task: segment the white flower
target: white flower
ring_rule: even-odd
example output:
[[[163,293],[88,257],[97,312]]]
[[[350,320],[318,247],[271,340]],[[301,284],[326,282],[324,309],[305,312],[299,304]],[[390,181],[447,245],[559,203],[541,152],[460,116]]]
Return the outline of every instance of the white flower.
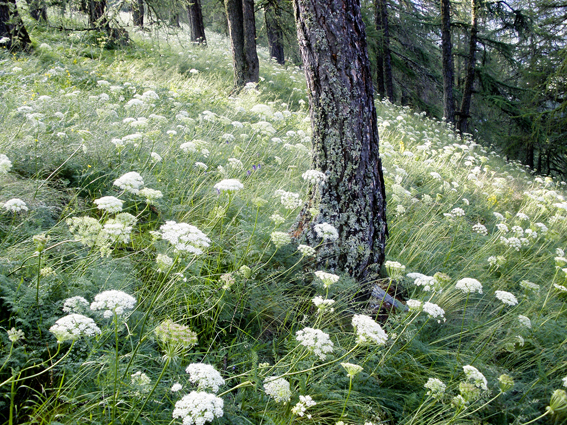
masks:
[[[386,261],[384,265],[385,265],[387,271],[390,278],[394,280],[398,280],[402,278],[405,271],[406,267],[400,263],[396,261]]]
[[[122,211],[123,201],[113,196],[106,196],[98,199],[94,200],[95,205],[96,204],[98,209],[107,211],[109,213],[117,213]]]
[[[183,387],[182,385],[178,383],[174,383],[171,388],[170,391],[172,392],[176,392],[180,391]]]
[[[488,233],[488,232],[487,228],[483,225],[479,223],[478,223],[472,227],[472,230],[477,233],[483,235],[487,235]]]
[[[379,324],[369,317],[364,315],[353,315],[352,324],[357,333],[357,343],[362,344],[375,343],[379,345],[385,344],[388,337],[386,333]]]
[[[158,266],[159,271],[161,272],[165,272],[169,270],[173,264],[173,259],[170,257],[166,255],[162,254],[158,254],[156,258],[156,262]]]
[[[208,168],[208,167],[205,163],[199,162],[194,163],[195,167],[200,169],[207,170]]]
[[[6,155],[2,154],[0,154],[0,174],[7,174],[11,168],[12,167],[12,163]]]
[[[80,313],[88,309],[89,305],[88,301],[84,298],[80,296],[77,296],[66,299],[64,302],[62,310],[67,313]]]
[[[359,365],[354,364],[344,362],[346,363],[341,363],[341,366],[346,370],[348,378],[353,378],[359,373],[363,370],[363,367]]]
[[[137,194],[144,184],[143,180],[140,174],[136,172],[128,172],[112,183],[121,189],[133,194]]]
[[[519,315],[518,317],[519,323],[523,326],[528,328],[531,329],[532,325],[531,326],[531,321],[528,317],[523,315]]]
[[[309,246],[300,244],[297,249],[302,255],[303,256],[308,257],[312,257],[316,255],[316,250],[313,248]]]
[[[160,200],[163,196],[163,193],[161,191],[149,188],[142,188],[138,193],[138,195],[143,197],[146,198],[146,203],[150,205],[155,205],[155,204],[159,198]]]
[[[331,307],[335,302],[336,301],[329,299],[324,299],[320,296],[318,296],[311,300],[315,305],[317,308],[319,313],[320,313],[327,311],[332,312],[335,310]]]
[[[277,190],[275,193],[276,196],[280,196],[280,200],[285,209],[289,209],[292,210],[297,208],[302,205],[303,201],[300,199],[299,194],[291,192],[287,192],[282,190]]]
[[[309,183],[314,185],[320,183],[325,182],[326,178],[326,176],[323,172],[316,170],[308,170],[302,174],[302,178]]]
[[[444,315],[445,311],[440,307],[436,304],[428,302],[423,303],[423,311],[433,318],[437,318],[439,317],[444,318]]]
[[[13,198],[4,203],[3,206],[4,209],[10,212],[16,213],[26,211],[28,211],[28,207],[26,206],[25,202],[18,198]]]
[[[197,147],[195,143],[193,142],[187,142],[180,145],[180,149],[184,151],[186,153],[192,153],[197,152]]]
[[[212,365],[201,363],[191,363],[186,369],[186,373],[190,374],[190,382],[197,385],[199,390],[209,390],[216,394],[220,387],[226,383],[220,374]]]
[[[243,164],[239,159],[235,158],[229,158],[228,161],[227,167],[233,168],[233,169],[237,170],[241,170],[244,168]]]
[[[465,214],[464,210],[461,208],[453,208],[455,209],[451,210],[451,214],[454,216],[464,216]]]
[[[80,242],[84,245],[91,247],[95,245],[99,234],[102,229],[102,225],[95,219],[91,217],[73,217],[66,220],[66,222],[69,227],[70,232],[73,233],[74,239],[75,241]]]
[[[502,223],[498,223],[496,226],[500,232],[507,233],[509,230],[508,226],[506,224]]]
[[[204,392],[193,391],[186,395],[180,400],[176,402],[174,410],[172,414],[172,418],[181,418],[184,425],[202,425],[207,422],[211,422],[216,418],[222,417],[224,404],[223,400],[215,395]]]
[[[562,379],[563,386],[567,387],[567,376]]]
[[[131,375],[131,381],[132,385],[138,387],[144,391],[145,392],[149,391],[149,387],[151,383],[151,379],[144,373],[140,371],[138,371]]]
[[[307,408],[311,407],[317,404],[310,396],[301,396],[300,394],[299,398],[300,400],[291,410],[292,414],[300,416],[304,416],[305,413]]]
[[[162,238],[170,242],[178,253],[192,253],[196,255],[200,255],[203,254],[203,249],[209,247],[211,241],[205,234],[196,227],[185,223],[177,223],[174,221],[166,221],[166,223],[160,227],[161,235]]]
[[[520,221],[524,221],[529,220],[529,216],[523,213],[519,212],[516,215],[516,216]]]
[[[524,280],[520,282],[520,286],[525,289],[528,290],[535,291],[535,292],[539,291],[540,287],[539,285],[533,283],[526,280]]]
[[[222,192],[228,192],[230,193],[235,192],[240,190],[244,187],[242,183],[237,179],[225,179],[215,185],[214,187],[219,193]]]
[[[290,401],[292,395],[289,382],[283,378],[280,378],[276,376],[265,378],[264,383],[264,390],[267,395],[271,397],[277,402],[283,402],[284,404]]]
[[[94,301],[91,305],[91,310],[95,311],[104,310],[104,317],[108,318],[115,314],[119,316],[123,315],[126,311],[131,310],[135,307],[136,299],[130,295],[122,291],[116,290],[109,290],[100,293],[95,296]]]
[[[518,300],[517,299],[512,293],[505,291],[496,291],[495,294],[496,297],[505,304],[508,305],[513,306],[518,304]]]
[[[429,390],[426,395],[430,395],[435,398],[441,397],[444,393],[446,389],[446,385],[440,380],[436,378],[429,378],[427,382],[424,386],[424,387]]]
[[[282,247],[291,243],[291,238],[289,234],[285,232],[281,232],[275,231],[271,233],[270,238],[276,247],[278,249]]]
[[[77,314],[71,314],[57,320],[53,326],[49,329],[51,333],[53,333],[59,343],[69,340],[74,340],[79,338],[82,336],[90,337],[102,333],[92,318]]]
[[[430,292],[434,283],[434,277],[425,275],[420,273],[412,272],[414,273],[409,273],[408,272],[407,277],[411,279],[414,279],[414,284],[417,286],[423,286],[424,290]]]
[[[16,343],[20,340],[25,339],[25,334],[21,329],[17,329],[13,327],[11,329],[7,331],[8,338],[12,343]]]
[[[334,344],[330,339],[329,335],[320,330],[307,327],[296,332],[296,340],[309,349],[308,350],[317,356],[322,360],[325,360],[327,353],[332,353]]]
[[[477,292],[482,295],[482,287],[481,283],[477,280],[472,278],[463,278],[456,283],[456,288],[461,290],[462,292],[467,293],[473,293]]]
[[[322,271],[316,271],[315,274],[322,282],[324,287],[328,288],[333,284],[337,282],[340,278],[339,276],[331,273],[329,273]]]
[[[487,385],[487,381],[483,374],[474,367],[470,365],[462,366],[468,380],[471,380],[475,386],[483,390],[487,391],[488,389]]]
[[[422,307],[422,302],[418,300],[411,299],[406,301],[406,303],[410,311],[421,311]]]
[[[151,156],[152,161],[157,162],[155,163],[162,161],[162,157],[157,153],[155,152],[151,152],[150,156]]]
[[[337,229],[333,226],[329,224],[324,222],[314,226],[314,230],[319,237],[325,240],[333,241],[338,239],[339,235]]]
[[[501,220],[501,221],[505,220],[505,217],[501,214],[497,212],[493,212],[493,214],[497,220]]]

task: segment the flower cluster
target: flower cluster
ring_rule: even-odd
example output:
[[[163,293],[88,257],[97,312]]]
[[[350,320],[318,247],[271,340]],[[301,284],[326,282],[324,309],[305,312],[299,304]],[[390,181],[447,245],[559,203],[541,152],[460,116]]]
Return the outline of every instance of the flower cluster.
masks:
[[[158,340],[165,345],[180,346],[184,348],[189,348],[195,345],[198,341],[196,333],[187,326],[177,324],[168,319],[161,323],[154,331]]]
[[[369,317],[364,315],[353,315],[352,324],[356,331],[357,335],[357,344],[363,344],[374,343],[378,345],[381,345],[386,343],[388,337],[386,333],[379,324]]]
[[[316,184],[325,182],[326,178],[326,176],[324,173],[317,170],[308,170],[302,174],[302,178],[309,183],[314,185]]]
[[[464,278],[456,282],[456,288],[460,290],[465,293],[473,293],[477,292],[482,295],[482,287],[481,283],[477,280],[472,278]]]
[[[338,240],[339,236],[337,229],[333,226],[327,223],[315,224],[314,229],[318,237],[319,237],[325,240],[333,241]]]
[[[198,390],[205,390],[210,389],[213,393],[217,393],[220,387],[226,383],[220,374],[212,365],[201,363],[192,363],[186,368],[186,372],[190,375],[189,379],[191,383],[198,385]]]
[[[363,367],[359,365],[354,364],[344,362],[346,363],[341,363],[341,365],[346,371],[349,378],[353,378],[359,373],[363,370]]]
[[[316,255],[316,250],[313,248],[307,245],[302,245],[300,244],[297,249],[304,257],[312,257]]]
[[[12,167],[12,163],[9,159],[5,154],[0,154],[0,174],[7,174]]]
[[[487,229],[483,224],[478,223],[472,227],[472,230],[477,233],[485,236],[488,234],[488,230]]]
[[[271,233],[270,238],[276,247],[278,249],[282,247],[291,243],[291,238],[289,234],[285,232],[283,232],[275,231]]]
[[[519,315],[518,318],[519,324],[529,329],[531,329],[532,326],[531,321],[528,317],[523,315]]]
[[[390,278],[394,280],[398,280],[402,278],[405,271],[406,267],[400,263],[396,261],[386,261],[384,265],[385,265],[387,271]]]
[[[483,374],[479,371],[475,367],[470,365],[465,365],[467,366],[462,366],[467,379],[473,382],[474,385],[479,388],[486,391],[488,390],[487,381]]]
[[[425,388],[429,390],[426,394],[432,396],[433,398],[437,398],[442,397],[446,389],[446,385],[440,380],[436,378],[429,378],[427,382],[424,386]]]
[[[93,319],[79,314],[71,314],[57,320],[54,325],[49,328],[50,332],[53,333],[59,343],[69,340],[76,340],[82,336],[91,337],[101,333],[101,331],[96,324]]]
[[[121,316],[129,310],[131,310],[135,307],[136,299],[130,295],[122,291],[116,290],[109,290],[100,293],[95,296],[94,301],[91,305],[91,310],[95,311],[104,310],[103,314],[105,318],[109,318],[114,315]]]
[[[158,199],[160,199],[163,197],[163,193],[161,191],[149,188],[144,188],[139,191],[138,195],[143,197],[146,198],[146,203],[149,205],[155,205]]]
[[[18,198],[14,198],[7,201],[3,204],[3,208],[8,211],[10,212],[17,213],[21,212],[28,211],[28,207],[26,206],[25,202]]]
[[[296,193],[283,191],[284,190],[276,190],[275,195],[280,196],[280,200],[285,209],[289,209],[292,210],[297,208],[302,205],[303,201],[300,199],[300,195]]]
[[[98,209],[104,210],[109,213],[118,213],[122,211],[123,201],[113,196],[106,196],[95,200],[94,202],[97,206]]]
[[[123,190],[133,194],[138,194],[139,190],[144,186],[144,182],[140,174],[136,172],[129,172],[116,179],[113,184]]]
[[[292,395],[289,382],[283,378],[280,378],[276,376],[265,378],[264,383],[264,390],[267,395],[271,397],[277,402],[283,402],[284,404],[290,401]]]
[[[221,192],[225,192],[232,193],[240,190],[244,187],[242,183],[237,179],[225,179],[214,185],[216,186],[213,187],[220,193]]]
[[[201,231],[197,227],[184,223],[178,223],[174,221],[166,221],[166,223],[160,227],[161,237],[165,240],[169,241],[174,247],[176,252],[181,254],[192,253],[196,255],[203,254],[203,249],[209,247],[210,239]]]
[[[95,245],[97,241],[98,235],[102,229],[102,225],[94,218],[84,216],[86,217],[73,217],[66,220],[66,222],[69,227],[70,232],[73,234],[75,241],[80,242],[84,245],[91,247]]]
[[[215,395],[204,392],[192,391],[191,393],[186,395],[180,400],[176,402],[174,410],[172,414],[173,418],[181,418],[183,421],[183,425],[202,425],[207,422],[211,422],[216,418],[222,417],[224,404],[223,400]]]
[[[440,307],[436,304],[429,302],[425,302],[423,305],[423,311],[433,318],[444,318],[445,311]]]
[[[312,396],[301,396],[300,394],[299,398],[299,402],[291,409],[292,414],[299,416],[304,416],[306,411],[309,407],[315,406],[317,403],[310,397]],[[307,418],[311,418],[311,415],[307,415]]]
[[[149,387],[151,383],[151,379],[144,373],[140,371],[138,371],[131,375],[131,381],[132,385],[139,388],[142,392],[146,392],[149,391]]]
[[[324,288],[328,288],[333,284],[337,282],[340,278],[339,276],[334,274],[325,272],[323,271],[316,271],[315,274],[321,281],[323,284]]]
[[[62,310],[67,313],[81,313],[85,311],[89,308],[89,304],[87,300],[80,296],[75,296],[65,300],[63,306]]]
[[[315,305],[317,308],[319,313],[322,313],[326,311],[330,312],[334,312],[334,308],[330,307],[336,302],[334,300],[328,299],[324,299],[320,296],[318,296],[311,300]]]
[[[501,301],[505,304],[508,305],[513,306],[518,304],[518,300],[517,299],[512,293],[505,291],[495,291],[495,296]]]
[[[308,350],[317,356],[322,360],[325,360],[327,353],[332,353],[334,344],[330,339],[329,335],[320,330],[307,327],[296,332],[296,340],[304,346],[308,348]]]

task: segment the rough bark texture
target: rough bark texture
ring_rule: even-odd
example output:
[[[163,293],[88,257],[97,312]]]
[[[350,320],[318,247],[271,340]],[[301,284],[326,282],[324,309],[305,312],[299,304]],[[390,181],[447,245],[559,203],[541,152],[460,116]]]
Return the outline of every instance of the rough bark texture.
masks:
[[[142,0],[134,0],[132,4],[132,10],[133,24],[138,27],[143,28],[144,24],[144,1]]]
[[[29,50],[31,47],[31,41],[28,33],[20,16],[19,15],[15,0],[0,0],[0,38],[7,37],[11,40],[3,45],[10,50]]]
[[[201,44],[206,45],[206,38],[201,5],[200,0],[190,0],[188,7],[188,16],[190,27],[190,38],[192,42]]]
[[[468,119],[470,116],[470,112],[475,76],[475,71],[476,55],[478,36],[478,22],[479,0],[471,0],[471,6],[472,10],[470,36],[469,43],[469,52],[466,65],[466,74],[463,91],[463,95],[460,108],[458,124],[458,128],[461,132],[461,134],[468,132]]]
[[[225,0],[225,4],[232,50],[234,69],[235,88],[240,88],[249,82],[258,82],[259,78],[259,63],[256,51],[256,43],[255,39],[256,35],[254,11],[254,0]]]
[[[442,34],[442,60],[443,84],[444,94],[443,98],[444,110],[444,116],[448,122],[454,123],[455,110],[453,90],[454,78],[454,71],[452,53],[451,30],[450,7],[450,0],[441,0],[441,8],[442,26],[441,30]]]
[[[328,222],[339,231],[339,240],[324,243],[318,252],[320,264],[331,270],[342,269],[358,280],[364,280],[377,274],[384,259],[387,228],[385,213],[385,194],[379,148],[376,112],[374,104],[372,77],[367,51],[365,30],[358,0],[295,0],[294,5],[299,43],[306,75],[313,132],[313,166],[327,175],[327,182],[313,194],[319,202],[320,213],[315,219],[315,223]],[[304,229],[307,238],[313,237],[313,231]]]
[[[274,58],[279,64],[284,65],[285,61],[283,39],[283,32],[281,26],[281,10],[277,0],[270,0],[266,5],[264,9],[265,23],[266,26],[270,57]]]

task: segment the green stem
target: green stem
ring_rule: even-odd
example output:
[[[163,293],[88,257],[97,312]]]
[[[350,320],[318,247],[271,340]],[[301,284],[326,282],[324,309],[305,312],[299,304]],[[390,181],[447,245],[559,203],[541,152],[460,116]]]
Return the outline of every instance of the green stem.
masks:
[[[532,420],[528,422],[526,422],[520,425],[527,425],[535,422],[549,414],[549,410],[548,409],[545,413]]]
[[[236,389],[249,386],[253,386],[254,384],[250,381],[245,381],[218,395],[217,397],[221,397],[235,390]]]
[[[41,272],[40,274],[41,266],[41,260],[42,252],[38,252],[37,280],[36,289],[36,306],[40,307],[39,306],[39,292],[41,277]]]
[[[468,303],[470,295],[470,292],[468,292],[464,308],[463,313],[461,328],[460,334],[459,337],[459,341],[456,359],[458,364],[459,362],[460,351],[461,345],[463,332],[464,326],[465,316]]]
[[[156,381],[151,391],[147,396],[142,406],[139,410],[133,421],[130,423],[135,424],[136,424],[138,419],[145,407],[147,403],[148,402],[155,391],[163,376],[170,362],[170,358],[168,357],[157,380]]]
[[[113,399],[112,414],[112,425],[116,424],[117,403],[118,391],[117,387],[118,385],[118,374],[119,360],[118,337],[118,315],[114,312],[114,322],[115,328],[114,326],[115,344],[115,356],[114,379]]]
[[[346,399],[345,398],[345,403],[342,410],[341,415],[339,419],[340,420],[343,418],[350,395],[351,394],[353,377],[351,375],[349,382],[349,388]]]

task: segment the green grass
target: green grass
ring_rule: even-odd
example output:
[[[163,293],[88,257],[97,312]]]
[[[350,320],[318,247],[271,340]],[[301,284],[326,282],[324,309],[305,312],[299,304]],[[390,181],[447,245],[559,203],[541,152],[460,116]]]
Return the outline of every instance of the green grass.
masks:
[[[533,176],[518,163],[507,163],[489,147],[458,138],[445,124],[388,103],[377,103],[388,203],[389,237],[387,259],[405,265],[404,276],[384,276],[379,285],[396,287],[404,298],[437,304],[445,314],[434,319],[422,310],[397,310],[375,316],[388,336],[385,344],[358,344],[352,315],[377,315],[377,308],[357,300],[358,284],[344,274],[326,291],[314,276],[316,261],[297,252],[298,240],[277,248],[270,239],[273,231],[287,232],[301,208],[285,209],[276,190],[296,193],[305,201],[310,187],[300,176],[311,166],[310,128],[302,70],[269,62],[267,52],[260,50],[262,80],[257,88],[232,95],[232,68],[227,39],[209,33],[207,49],[191,45],[184,32],[131,33],[132,43],[121,49],[105,49],[98,34],[53,32],[37,27],[32,34],[37,48],[31,55],[0,54],[0,150],[13,166],[0,177],[0,204],[19,197],[29,210],[15,214],[0,206],[0,325],[3,329],[0,363],[0,416],[7,424],[171,423],[176,402],[197,388],[184,369],[197,361],[214,365],[226,382],[220,390],[225,414],[212,423],[243,424],[335,423],[362,424],[524,424],[546,413],[553,392],[565,386],[566,300],[564,261],[566,220],[565,183]],[[63,316],[64,300],[78,295],[93,303],[96,295],[109,290],[121,290],[137,299],[135,308],[106,318],[86,306],[80,313],[92,318],[102,333],[59,344],[50,329]],[[97,209],[93,201],[104,196],[117,196],[136,221],[120,240],[91,227],[92,244],[79,243],[67,224],[72,217],[92,217],[94,226],[117,225],[114,214]],[[195,226],[211,240],[202,255],[179,254],[168,241],[153,237],[168,220]],[[314,327],[328,335],[334,349],[323,360],[296,341],[296,331]],[[121,191],[113,182],[127,172],[139,172],[146,187],[161,191],[163,197],[149,205],[143,196]],[[154,330],[167,319],[197,333],[198,343],[181,347],[178,333],[161,339]],[[281,376],[290,383],[289,403],[277,403],[263,389],[269,376]],[[483,293],[466,294],[455,287],[458,280],[471,277],[482,283]],[[244,189],[221,194],[213,187],[223,179],[239,179]],[[487,388],[465,377],[464,365],[474,365],[487,379]],[[536,423],[563,423],[564,415],[556,405]],[[433,398],[424,386],[433,377],[446,384],[445,392]],[[291,409],[307,394],[317,403],[301,416]],[[316,296],[334,300],[333,311],[318,313],[312,299]],[[495,297],[497,290],[515,294],[518,304],[505,305]],[[360,364],[364,370],[350,380],[340,363]],[[513,378],[514,386],[501,392],[498,379],[503,373]],[[6,332],[12,328],[23,330],[25,338],[12,343]],[[434,291],[405,275],[422,272]],[[157,254],[168,255],[173,262],[158,269]],[[32,238],[40,233],[50,237],[42,249]],[[531,328],[520,325],[518,314],[530,318]],[[194,141],[195,151],[184,152],[179,146]],[[486,227],[486,235],[472,231],[477,222]],[[524,289],[523,280],[539,285],[539,290]],[[150,381],[131,379],[138,372],[146,374]],[[179,393],[169,390],[175,382],[184,385]],[[430,281],[437,272],[448,276]],[[497,229],[504,222],[509,232]]]

